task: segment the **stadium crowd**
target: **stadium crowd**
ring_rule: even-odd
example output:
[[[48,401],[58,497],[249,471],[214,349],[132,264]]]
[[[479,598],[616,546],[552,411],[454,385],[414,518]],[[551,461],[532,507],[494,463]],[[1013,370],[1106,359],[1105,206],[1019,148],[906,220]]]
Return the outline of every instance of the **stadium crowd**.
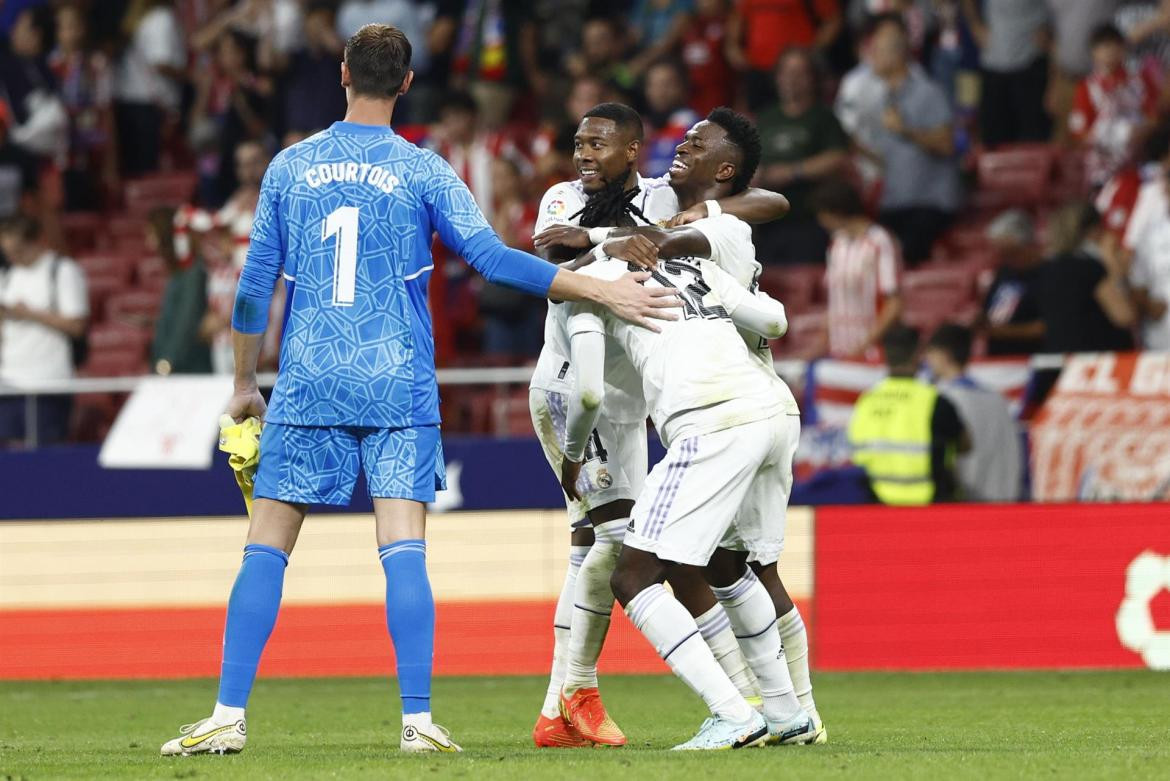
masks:
[[[684,131],[716,105],[731,105],[754,115],[764,144],[756,185],[785,193],[793,206],[786,219],[755,230],[762,285],[788,305],[791,333],[776,346],[778,356],[881,359],[883,338],[900,321],[928,334],[952,320],[971,327],[977,356],[1170,347],[1170,223],[1166,179],[1170,164],[1170,0],[339,0],[4,0],[0,7],[0,243],[7,265],[0,278],[0,383],[119,374],[231,371],[230,310],[265,165],[275,152],[327,126],[345,113],[337,66],[345,39],[368,21],[395,24],[414,42],[414,85],[394,114],[399,133],[442,154],[465,180],[496,231],[513,247],[531,250],[538,197],[552,183],[573,178],[572,135],[585,110],[607,99],[634,105],[645,119],[642,175],[664,175]],[[455,258],[438,265],[432,288],[441,362],[504,365],[523,362],[539,352],[544,302],[486,284]],[[66,436],[67,398],[38,406],[42,442]],[[0,441],[21,440],[25,410],[21,398],[0,398]],[[263,366],[275,367],[280,303],[276,302]]]

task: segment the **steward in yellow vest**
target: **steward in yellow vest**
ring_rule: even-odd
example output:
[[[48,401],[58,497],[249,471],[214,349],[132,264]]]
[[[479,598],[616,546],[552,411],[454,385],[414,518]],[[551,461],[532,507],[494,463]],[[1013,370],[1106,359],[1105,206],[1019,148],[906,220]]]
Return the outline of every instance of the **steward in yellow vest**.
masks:
[[[848,432],[854,463],[865,469],[871,489],[880,502],[892,505],[922,505],[953,499],[955,494],[954,456],[965,445],[966,433],[953,405],[932,386],[916,379],[918,344],[918,333],[904,325],[896,324],[882,338],[890,376],[862,395],[855,406]]]

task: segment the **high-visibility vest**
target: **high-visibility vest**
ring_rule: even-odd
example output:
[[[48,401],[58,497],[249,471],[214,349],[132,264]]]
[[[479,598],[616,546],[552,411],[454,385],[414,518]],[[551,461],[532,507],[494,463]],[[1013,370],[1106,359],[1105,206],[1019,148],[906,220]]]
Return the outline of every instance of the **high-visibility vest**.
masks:
[[[854,462],[866,471],[873,491],[881,502],[892,505],[925,505],[932,501],[935,491],[931,467],[932,419],[938,395],[934,387],[912,378],[890,377],[862,395],[855,406],[848,432]]]

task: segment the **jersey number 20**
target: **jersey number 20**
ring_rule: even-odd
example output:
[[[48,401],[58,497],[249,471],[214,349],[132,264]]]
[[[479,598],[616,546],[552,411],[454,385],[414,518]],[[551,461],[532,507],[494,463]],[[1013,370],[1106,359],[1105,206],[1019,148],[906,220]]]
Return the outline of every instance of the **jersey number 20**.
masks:
[[[335,210],[326,217],[322,224],[322,242],[336,236],[337,240],[334,252],[334,273],[332,302],[334,306],[349,306],[354,303],[355,297],[358,239],[359,231],[359,208],[351,206],[343,206]]]

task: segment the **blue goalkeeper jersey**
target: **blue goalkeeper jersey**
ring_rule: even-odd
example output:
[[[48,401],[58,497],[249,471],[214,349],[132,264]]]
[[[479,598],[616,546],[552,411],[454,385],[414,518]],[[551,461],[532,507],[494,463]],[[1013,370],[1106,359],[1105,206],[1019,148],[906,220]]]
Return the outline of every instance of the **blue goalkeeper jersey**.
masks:
[[[264,176],[233,318],[235,329],[245,333],[263,332],[273,289],[282,272],[288,291],[278,377],[266,419],[273,422],[306,426],[352,426],[396,428],[440,423],[431,320],[427,304],[433,233],[489,279],[537,295],[545,295],[557,269],[535,257],[505,247],[488,224],[467,188],[443,159],[400,138],[389,127],[337,122],[332,127],[279,153]]]

